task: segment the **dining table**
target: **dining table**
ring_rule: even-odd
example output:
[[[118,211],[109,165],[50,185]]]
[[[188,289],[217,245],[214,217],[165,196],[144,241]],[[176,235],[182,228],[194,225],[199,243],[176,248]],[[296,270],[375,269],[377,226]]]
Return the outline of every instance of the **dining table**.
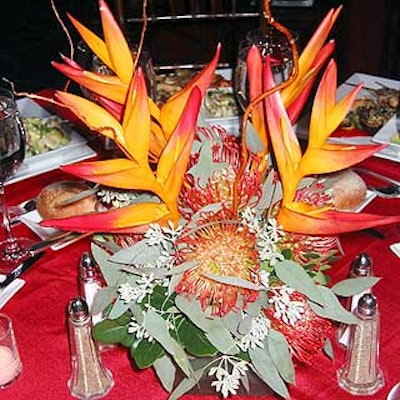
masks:
[[[9,386],[0,391],[0,400],[60,400],[73,398],[67,385],[71,372],[71,362],[68,333],[67,308],[70,301],[79,294],[79,265],[82,254],[90,250],[91,241],[89,236],[57,251],[47,249],[43,257],[21,276],[26,283],[7,303],[0,311],[11,317],[23,366],[22,374]],[[309,366],[295,362],[296,383],[288,386],[292,400],[334,400],[367,399],[384,400],[395,383],[400,381],[400,305],[400,258],[389,249],[392,244],[400,242],[400,224],[391,224],[385,226],[340,235],[340,242],[344,252],[327,273],[330,277],[332,284],[349,276],[351,262],[363,251],[372,258],[374,275],[381,278],[371,291],[377,297],[380,316],[380,347],[379,360],[385,383],[384,387],[372,396],[353,396],[339,387],[337,380],[337,371],[344,362],[345,350],[339,343],[333,342],[334,356],[333,360],[321,353]],[[140,370],[135,367],[125,347],[107,346],[99,352],[104,365],[113,375],[115,384],[105,398],[109,400],[133,399],[148,400],[165,400],[169,398],[152,369]],[[44,187],[56,181],[74,179],[59,168],[6,186],[8,205],[15,205],[26,199],[37,196]],[[399,180],[399,163],[374,156],[362,162],[359,166]],[[391,215],[400,213],[400,199],[387,199],[376,197],[362,211],[385,215]],[[220,398],[215,394],[201,394],[193,392],[182,396],[186,400],[212,400]],[[279,399],[266,389],[257,395],[238,395],[236,399]],[[14,233],[28,236],[36,240],[40,239],[21,222],[13,227]]]

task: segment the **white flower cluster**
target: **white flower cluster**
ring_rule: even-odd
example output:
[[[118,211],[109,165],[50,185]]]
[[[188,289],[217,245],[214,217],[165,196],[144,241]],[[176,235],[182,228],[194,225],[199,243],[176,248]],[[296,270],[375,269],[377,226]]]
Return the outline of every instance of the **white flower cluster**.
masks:
[[[266,316],[262,313],[257,317],[252,319],[252,323],[250,331],[239,340],[238,339],[237,344],[242,351],[247,352],[249,348],[254,349],[257,347],[263,348],[263,343],[264,339],[268,336],[270,327],[270,322]]]
[[[237,394],[237,391],[240,385],[240,376],[246,376],[246,372],[248,371],[247,362],[241,359],[229,356],[222,356],[217,366],[210,368],[208,375],[211,376],[215,376],[216,380],[211,383],[211,386],[213,386],[217,392],[221,393],[224,398],[227,398],[230,394],[235,395]]]
[[[102,203],[111,205],[116,208],[121,208],[129,205],[137,198],[137,194],[133,192],[121,191],[111,190],[103,188],[96,193]]]
[[[290,296],[294,291],[293,289],[287,286],[283,286],[281,287],[272,289],[273,295],[269,299],[269,303],[273,305],[274,309],[274,317],[280,319],[285,323],[294,326],[297,321],[301,319],[304,312],[304,305],[301,301],[291,300]]]
[[[136,286],[131,285],[128,281],[120,285],[118,289],[119,297],[127,304],[133,302],[139,303],[143,300],[145,296],[152,293],[154,288],[158,283],[158,281],[154,279],[154,274],[147,275],[143,274],[136,282]]]
[[[133,334],[134,334],[137,339],[147,339],[148,343],[153,341],[153,337],[147,332],[144,326],[138,323],[136,319],[132,317],[128,327],[128,333]]]
[[[272,267],[279,261],[285,259],[279,250],[278,241],[285,235],[281,227],[277,223],[276,219],[270,218],[265,222],[261,217],[257,217],[254,211],[250,207],[246,207],[241,214],[241,220],[244,225],[248,227],[249,230],[257,235],[257,249],[260,261],[267,261]]]
[[[176,228],[174,228],[173,224],[170,220],[168,223],[168,227],[162,227],[157,224],[150,224],[149,229],[145,232],[144,237],[148,245],[161,245],[164,250],[169,251],[171,244],[174,244],[183,228],[181,225]]]

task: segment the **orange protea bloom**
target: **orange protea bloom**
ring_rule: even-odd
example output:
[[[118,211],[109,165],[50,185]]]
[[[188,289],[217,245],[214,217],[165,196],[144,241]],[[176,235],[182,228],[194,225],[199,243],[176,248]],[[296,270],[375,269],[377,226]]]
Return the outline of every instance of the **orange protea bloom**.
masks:
[[[210,306],[212,315],[219,316],[225,315],[236,307],[239,295],[244,304],[244,309],[248,302],[253,302],[258,298],[259,292],[254,290],[244,288],[231,284],[219,283],[216,277],[230,277],[256,283],[256,278],[259,267],[257,253],[255,249],[256,236],[238,221],[222,219],[198,224],[199,227],[187,234],[182,234],[177,243],[178,252],[177,256],[180,262],[198,261],[196,268],[185,272],[175,289],[176,293],[189,295],[193,295],[200,300],[203,310]]]
[[[326,341],[333,333],[333,325],[331,321],[321,317],[314,313],[308,304],[306,297],[298,292],[293,292],[283,299],[280,306],[275,305],[276,297],[280,297],[279,288],[275,295],[269,295],[270,300],[273,304],[272,306],[264,310],[265,314],[271,322],[272,328],[282,333],[285,337],[294,356],[300,361],[307,364],[312,364],[315,357],[323,347]],[[285,317],[286,313],[290,312],[290,306],[286,300],[294,303],[301,312],[297,314],[297,317],[291,320]]]
[[[225,128],[216,125],[209,128],[197,127],[197,137],[183,184],[180,197],[180,213],[189,217],[193,213],[210,204],[221,203],[227,208],[232,208],[234,193],[234,185],[241,161],[240,143],[237,138],[231,135]],[[257,170],[250,174],[248,170],[243,174],[238,186],[239,209],[249,205],[252,199],[255,203],[260,197],[263,175]],[[254,157],[253,162],[258,162]]]

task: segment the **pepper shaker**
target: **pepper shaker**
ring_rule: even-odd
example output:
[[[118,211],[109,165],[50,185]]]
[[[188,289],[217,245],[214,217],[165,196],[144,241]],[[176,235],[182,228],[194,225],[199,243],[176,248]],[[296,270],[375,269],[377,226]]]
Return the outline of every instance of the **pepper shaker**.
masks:
[[[337,373],[339,386],[348,392],[355,395],[371,395],[376,393],[384,384],[384,378],[379,366],[379,314],[377,300],[375,296],[369,293],[365,293],[361,298],[358,303],[354,313],[358,320],[350,329],[350,338],[349,345],[347,349],[344,363]]]
[[[106,369],[103,364],[96,345],[92,337],[92,325],[90,316],[88,306],[84,298],[79,296],[71,300],[68,307],[68,317],[71,360],[72,371],[71,376],[67,384],[73,397],[86,400],[101,398],[108,394],[111,389],[114,385],[114,381],[111,372]]]
[[[373,263],[371,258],[368,253],[362,252],[352,261],[350,271],[349,277],[351,278],[368,277],[373,275],[373,268],[372,270]],[[338,330],[338,340],[343,346],[347,347],[349,342],[349,334],[350,328],[347,324],[342,324]],[[347,308],[352,312],[354,312],[361,297],[366,293],[370,293],[370,289],[366,290],[353,296],[352,297]]]

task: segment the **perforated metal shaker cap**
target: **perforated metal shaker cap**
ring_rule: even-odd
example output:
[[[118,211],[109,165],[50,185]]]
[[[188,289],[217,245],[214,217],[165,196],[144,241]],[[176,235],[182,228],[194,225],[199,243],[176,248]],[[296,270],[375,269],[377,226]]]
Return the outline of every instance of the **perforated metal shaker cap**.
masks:
[[[367,253],[363,252],[362,252],[354,259],[351,265],[351,274],[354,276],[371,276],[372,274],[372,265],[373,265],[371,257]]]
[[[376,314],[377,308],[377,300],[375,296],[369,293],[367,293],[362,296],[358,302],[357,309],[358,313],[364,316],[368,316],[370,317]]]
[[[79,322],[79,321],[83,321],[87,319],[89,316],[89,309],[86,301],[83,297],[79,296],[77,296],[70,301],[68,307],[68,314],[71,320]]]

